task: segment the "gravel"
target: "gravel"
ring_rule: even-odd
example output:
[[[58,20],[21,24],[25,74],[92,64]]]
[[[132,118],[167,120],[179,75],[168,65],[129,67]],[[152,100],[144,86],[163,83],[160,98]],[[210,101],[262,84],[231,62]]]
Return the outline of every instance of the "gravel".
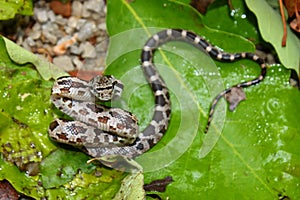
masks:
[[[81,48],[83,52],[82,57],[85,58],[96,58],[96,51],[93,45],[88,42],[84,42],[83,44],[82,42],[79,48],[81,51]]]
[[[51,10],[49,2],[43,0],[35,2],[34,9],[33,24],[30,31],[26,31],[16,39],[17,43],[30,51],[39,54],[45,55],[45,51],[48,58],[56,65],[67,71],[78,70],[103,70],[108,43],[108,37],[106,31],[105,17],[106,15],[106,6],[104,0],[73,0],[71,3],[71,16],[65,17],[59,14],[55,14],[55,10]]]
[[[81,2],[77,1],[73,1],[72,4],[72,16],[77,17],[81,18],[79,17],[81,17],[82,9],[83,6]]]
[[[66,71],[70,71],[73,70],[73,65],[72,61],[70,57],[66,55],[61,55],[63,56],[58,56],[53,58],[53,63],[58,66],[59,66]]]
[[[34,13],[36,13],[36,19],[39,23],[43,23],[47,22],[48,18],[47,13],[47,11],[42,9],[36,8],[34,9]]]

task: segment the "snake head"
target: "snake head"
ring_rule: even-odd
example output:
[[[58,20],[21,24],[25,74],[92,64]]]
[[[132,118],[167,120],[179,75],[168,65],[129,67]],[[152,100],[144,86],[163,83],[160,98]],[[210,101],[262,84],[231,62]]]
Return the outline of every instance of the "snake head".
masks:
[[[120,98],[121,95],[123,90],[123,86],[122,82],[114,78],[114,76],[108,75],[101,76],[99,75],[100,76],[95,76],[94,78],[90,80],[90,89],[91,93],[97,97],[100,101],[108,101],[113,99],[114,100]]]

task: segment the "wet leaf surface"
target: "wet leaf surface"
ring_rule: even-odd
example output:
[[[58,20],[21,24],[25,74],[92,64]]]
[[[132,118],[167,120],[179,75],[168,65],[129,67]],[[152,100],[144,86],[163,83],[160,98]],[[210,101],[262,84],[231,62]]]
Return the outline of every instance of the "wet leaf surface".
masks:
[[[174,181],[167,187],[165,192],[150,192],[164,199],[220,199],[220,195],[229,199],[273,199],[286,196],[292,199],[298,199],[300,195],[298,188],[300,180],[299,129],[298,117],[300,100],[300,92],[288,85],[290,71],[280,65],[270,66],[264,83],[245,89],[247,99],[239,104],[234,112],[227,112],[227,107],[224,101],[219,104],[209,133],[204,136],[203,131],[206,123],[209,106],[215,95],[223,89],[239,82],[255,78],[260,72],[259,67],[251,61],[244,60],[233,63],[214,62],[209,56],[190,45],[175,42],[166,45],[156,52],[154,60],[171,91],[172,109],[172,117],[169,129],[164,137],[154,148],[136,159],[143,166],[145,183],[171,176]],[[34,67],[26,62],[28,53],[19,48],[15,48],[21,55],[20,62],[13,60],[8,52],[6,43],[0,40],[0,76],[2,81],[0,85],[0,144],[1,148],[0,175],[1,180],[7,179],[17,191],[31,197],[52,199],[63,198],[94,199],[112,199],[119,190],[121,182],[139,189],[143,186],[141,176],[123,180],[127,174],[103,167],[97,163],[87,164],[88,157],[79,150],[55,143],[50,140],[47,133],[48,127],[53,118],[63,115],[50,104],[50,89],[53,82],[44,80],[55,76],[55,69],[41,65],[42,70]],[[142,74],[139,61],[142,46],[150,35],[163,28],[182,28],[191,30],[206,37],[209,41],[229,52],[254,51],[254,45],[239,35],[210,29],[203,22],[203,17],[183,1],[149,0],[121,1],[108,1],[107,27],[111,36],[106,74],[112,74],[123,81],[125,88],[122,100],[111,104],[131,110],[139,118],[141,130],[146,127],[152,116],[154,102],[152,94]],[[139,198],[145,194],[135,193]],[[10,52],[15,50],[12,44]],[[29,57],[28,63],[32,63]]]
[[[0,150],[1,154],[0,165],[0,180],[7,179],[15,189],[20,193],[37,199],[44,198],[54,199],[75,197],[81,199],[93,199],[101,197],[108,199],[112,198],[118,190],[124,173],[102,167],[98,164],[87,164],[89,157],[77,149],[61,150],[59,145],[52,142],[48,136],[48,127],[53,118],[62,114],[51,105],[50,96],[52,81],[44,80],[35,68],[31,64],[24,64],[20,65],[11,60],[10,56],[5,49],[5,44],[0,39],[0,61],[1,65],[0,75],[1,79],[0,88],[0,121]],[[31,55],[27,51],[15,45],[17,51],[21,54],[26,55]],[[49,70],[47,64],[43,70],[44,72]],[[26,57],[22,57],[24,63],[26,63]],[[54,69],[49,74],[55,74]],[[28,58],[29,63],[32,58]]]
[[[218,106],[213,125],[207,135],[203,135],[209,105],[213,97],[225,87],[256,77],[260,72],[258,66],[252,61],[244,60],[232,63],[214,62],[200,51],[189,45],[174,42],[163,46],[160,50],[155,53],[154,61],[171,91],[172,115],[170,126],[166,134],[157,146],[136,159],[145,169],[145,184],[171,175],[174,182],[168,186],[166,192],[155,192],[160,197],[174,199],[220,199],[220,194],[229,199],[276,199],[280,195],[298,199],[300,194],[296,188],[300,181],[297,167],[300,161],[296,143],[300,141],[299,125],[296,121],[300,109],[299,105],[300,97],[299,91],[289,86],[289,79],[290,71],[279,65],[269,66],[267,77],[261,84],[245,89],[247,99],[239,104],[234,112],[227,112],[227,107],[222,103]],[[132,2],[122,1],[108,3],[108,29],[111,36],[111,44],[107,61],[108,67],[105,74],[113,74],[125,83],[124,100],[125,106],[139,117],[142,129],[150,121],[153,102],[150,91],[139,67],[139,61],[132,59],[140,56],[141,48],[148,37],[155,32],[164,28],[181,28],[191,30],[206,37],[209,41],[226,51],[232,52],[253,51],[255,46],[241,37],[229,33],[212,30],[202,23],[202,17],[194,12],[190,6],[178,1],[147,1],[140,0]],[[242,24],[238,27],[242,29],[254,25],[245,18],[246,26]],[[115,20],[120,18],[120,13],[109,12],[114,9],[122,10],[122,20]],[[178,14],[174,10],[180,10],[180,18]],[[228,20],[236,20],[228,15]]]

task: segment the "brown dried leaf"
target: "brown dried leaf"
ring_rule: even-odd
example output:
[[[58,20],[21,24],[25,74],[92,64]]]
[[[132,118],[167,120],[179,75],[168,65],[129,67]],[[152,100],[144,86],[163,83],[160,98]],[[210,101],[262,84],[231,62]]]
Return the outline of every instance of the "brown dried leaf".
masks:
[[[167,185],[168,185],[173,182],[173,180],[171,176],[168,176],[163,179],[155,180],[148,184],[145,184],[144,186],[144,190],[146,191],[150,191],[165,192]]]

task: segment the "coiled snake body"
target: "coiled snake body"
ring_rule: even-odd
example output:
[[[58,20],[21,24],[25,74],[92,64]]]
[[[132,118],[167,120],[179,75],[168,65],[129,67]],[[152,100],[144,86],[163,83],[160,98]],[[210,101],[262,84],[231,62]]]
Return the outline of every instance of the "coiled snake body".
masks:
[[[261,68],[261,73],[256,79],[238,84],[221,92],[213,101],[210,109],[207,128],[211,122],[215,107],[220,98],[231,91],[233,87],[238,88],[247,87],[258,83],[263,80],[266,74],[266,66],[263,60],[255,54],[246,52],[233,54],[223,52],[214,47],[201,37],[191,32],[185,30],[169,29],[157,33],[148,39],[143,48],[141,58],[144,74],[153,92],[155,99],[155,104],[154,113],[151,121],[147,127],[139,133],[137,120],[135,116],[129,112],[116,108],[110,108],[93,103],[98,99],[106,101],[121,95],[123,85],[112,76],[95,77],[89,83],[73,77],[63,77],[58,79],[53,85],[51,99],[55,106],[68,115],[74,118],[76,121],[68,121],[57,119],[50,124],[49,131],[49,136],[56,141],[69,144],[76,146],[84,146],[86,153],[93,157],[99,158],[105,156],[118,155],[130,158],[138,156],[153,147],[162,137],[168,128],[171,112],[171,104],[168,89],[163,79],[158,72],[153,62],[153,55],[156,49],[163,44],[170,41],[184,41],[204,49],[209,55],[218,60],[227,61],[233,61],[244,58],[252,60],[258,63]]]

